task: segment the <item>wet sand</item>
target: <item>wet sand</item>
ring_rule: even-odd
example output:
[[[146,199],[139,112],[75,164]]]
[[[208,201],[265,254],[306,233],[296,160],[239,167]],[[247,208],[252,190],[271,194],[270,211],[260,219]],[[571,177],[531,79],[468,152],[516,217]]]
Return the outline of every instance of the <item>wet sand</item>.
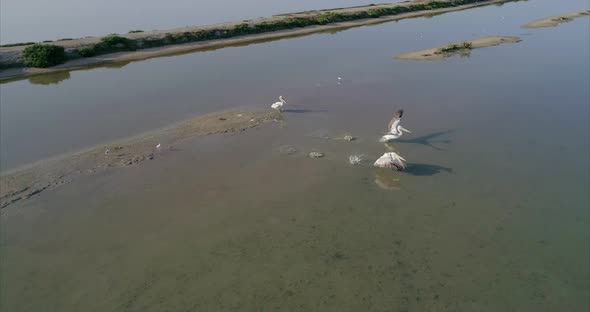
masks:
[[[250,42],[260,40],[287,37],[296,35],[309,34],[323,31],[367,25],[410,18],[461,10],[493,4],[500,4],[514,0],[483,0],[474,3],[439,9],[432,9],[386,16],[323,25],[319,25],[248,35],[225,39],[217,39],[179,44],[173,44],[160,47],[144,49],[136,51],[112,53],[93,57],[74,59],[60,65],[48,68],[29,68],[17,67],[0,70],[0,81],[39,74],[78,69],[121,62],[137,61],[155,57],[210,48]],[[389,3],[365,6],[315,11],[310,11],[277,15],[267,18],[262,18],[254,21],[251,25],[258,23],[270,23],[295,17],[313,17],[319,14],[340,13],[347,13],[420,4],[429,1],[419,0],[400,3]],[[244,22],[232,22],[215,25],[179,28],[177,29],[146,32],[121,35],[132,40],[155,37],[160,38],[170,34],[181,34],[189,32],[196,32],[213,28],[223,29],[233,27]],[[27,46],[0,47],[0,63],[14,66],[18,64],[22,51]],[[78,39],[52,42],[52,44],[63,46],[68,51],[81,47],[99,43],[100,37],[89,37]],[[448,2],[451,0],[443,0],[442,2]]]
[[[590,16],[590,11],[583,11],[579,12],[549,17],[533,21],[523,26],[525,28],[536,28],[551,27],[555,27],[563,23],[569,22],[578,17]]]
[[[259,126],[268,122],[277,122],[283,119],[279,112],[271,111],[262,112],[251,111],[231,110],[203,115],[174,125],[170,127],[103,145],[98,146],[76,153],[62,156],[49,160],[38,162],[24,168],[16,169],[1,176],[0,183],[0,208],[4,208],[19,201],[29,198],[49,189],[53,189],[69,182],[81,175],[90,174],[110,168],[119,168],[139,164],[145,161],[155,159],[164,153],[174,151],[174,145],[182,141],[193,137],[227,133],[235,133]]]
[[[443,60],[444,59],[456,55],[469,55],[472,49],[476,49],[495,46],[506,43],[516,43],[521,41],[521,39],[517,37],[503,36],[490,36],[456,43],[452,43],[447,45],[401,54],[395,57],[395,59],[402,60],[431,61]]]

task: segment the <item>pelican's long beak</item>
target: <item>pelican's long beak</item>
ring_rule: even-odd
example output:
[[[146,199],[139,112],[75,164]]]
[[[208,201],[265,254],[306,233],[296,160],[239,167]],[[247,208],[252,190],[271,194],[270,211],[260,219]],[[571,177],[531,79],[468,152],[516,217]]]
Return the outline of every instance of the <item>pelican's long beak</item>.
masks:
[[[407,160],[402,157],[398,155],[398,157],[404,161],[405,161]]]
[[[411,131],[409,131],[409,130],[405,128],[400,126],[400,128],[401,130],[406,132],[411,133]]]

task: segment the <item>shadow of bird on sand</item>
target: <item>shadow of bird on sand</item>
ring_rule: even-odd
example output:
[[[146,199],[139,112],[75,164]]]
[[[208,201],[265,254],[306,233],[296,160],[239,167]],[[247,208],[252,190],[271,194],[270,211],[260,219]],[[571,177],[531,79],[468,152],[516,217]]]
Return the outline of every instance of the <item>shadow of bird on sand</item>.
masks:
[[[329,112],[326,110],[320,110],[302,109],[283,109],[282,112],[291,113],[316,113]]]
[[[448,139],[437,139],[437,138],[450,133],[454,130],[445,130],[447,131],[442,131],[429,134],[414,138],[408,139],[399,139],[395,142],[404,143],[408,143],[419,144],[423,145],[428,146],[437,150],[441,150],[443,149],[438,147],[432,144],[435,143],[443,143],[448,144],[452,141]]]
[[[405,173],[416,176],[431,176],[442,172],[451,173],[453,172],[452,168],[445,167],[436,165],[425,164],[413,163],[409,163],[404,171]]]

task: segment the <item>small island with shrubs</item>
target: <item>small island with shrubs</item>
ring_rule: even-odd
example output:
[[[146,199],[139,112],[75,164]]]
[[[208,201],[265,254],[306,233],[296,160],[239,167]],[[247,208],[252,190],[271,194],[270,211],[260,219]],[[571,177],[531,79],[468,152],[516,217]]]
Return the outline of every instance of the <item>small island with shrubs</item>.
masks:
[[[475,49],[495,46],[506,43],[516,43],[521,41],[521,39],[517,37],[501,36],[489,36],[462,42],[450,44],[438,47],[400,54],[394,59],[403,60],[430,61],[442,60],[455,55],[463,56],[469,56],[472,50]]]
[[[554,16],[545,18],[530,22],[524,25],[523,28],[535,28],[550,27],[554,27],[558,26],[563,23],[570,22],[577,18],[584,17],[590,17],[590,10],[585,11],[560,15],[558,16]]]

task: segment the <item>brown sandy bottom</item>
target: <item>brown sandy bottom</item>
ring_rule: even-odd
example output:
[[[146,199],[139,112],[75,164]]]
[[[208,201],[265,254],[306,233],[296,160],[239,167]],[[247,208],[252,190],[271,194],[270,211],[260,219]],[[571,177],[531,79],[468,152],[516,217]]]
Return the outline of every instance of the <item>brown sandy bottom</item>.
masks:
[[[3,174],[0,180],[0,208],[4,208],[23,199],[27,199],[46,190],[55,188],[66,183],[70,182],[80,175],[92,174],[110,168],[119,168],[139,164],[145,161],[155,159],[164,153],[174,150],[174,145],[192,137],[228,133],[235,133],[259,126],[264,123],[281,121],[282,117],[278,112],[238,110],[211,113],[181,122],[170,127],[103,145],[97,146],[80,152],[59,157],[51,160],[43,161]]]
[[[530,22],[522,26],[525,28],[535,28],[552,27],[556,27],[562,23],[569,22],[578,17],[590,16],[590,11],[583,11],[579,12],[549,17]]]
[[[441,60],[455,55],[468,56],[470,55],[471,50],[475,49],[495,46],[506,43],[516,43],[521,41],[521,39],[517,37],[507,36],[490,36],[471,40],[448,44],[448,45],[401,54],[395,57],[395,59],[402,60],[432,61]]]

